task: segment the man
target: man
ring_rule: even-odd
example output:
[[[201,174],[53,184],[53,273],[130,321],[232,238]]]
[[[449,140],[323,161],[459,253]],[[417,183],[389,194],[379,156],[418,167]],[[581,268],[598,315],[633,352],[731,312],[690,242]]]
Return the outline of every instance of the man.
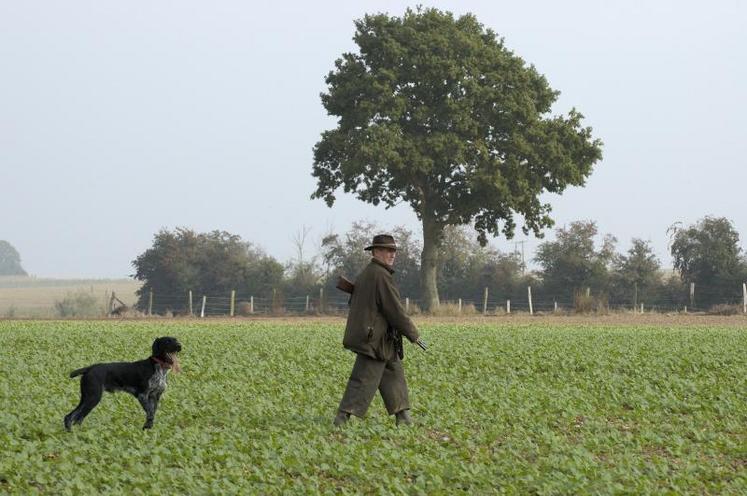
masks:
[[[402,306],[399,293],[392,276],[397,247],[392,235],[382,234],[374,236],[373,241],[365,250],[372,252],[372,260],[356,279],[350,303],[350,308],[343,341],[344,347],[356,353],[356,360],[337,414],[334,420],[335,425],[342,425],[348,420],[351,414],[360,417],[364,416],[378,388],[381,394],[388,412],[396,417],[396,424],[410,424],[408,391],[402,363],[402,334],[412,342],[419,342],[418,331]]]

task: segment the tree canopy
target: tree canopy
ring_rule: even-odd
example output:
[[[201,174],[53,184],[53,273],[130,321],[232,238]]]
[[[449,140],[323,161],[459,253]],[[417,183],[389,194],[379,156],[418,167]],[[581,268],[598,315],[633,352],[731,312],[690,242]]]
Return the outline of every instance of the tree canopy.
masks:
[[[4,240],[0,240],[0,276],[23,276],[27,275],[21,264],[21,258],[17,250],[8,242]]]
[[[699,304],[719,303],[732,299],[737,300],[741,294],[741,285],[747,278],[747,267],[739,242],[739,235],[731,221],[725,218],[707,216],[689,227],[675,230],[671,247],[674,267],[679,271],[683,280],[687,283],[696,283]]]
[[[592,221],[576,221],[565,227],[556,229],[556,240],[542,243],[539,247],[535,259],[541,267],[540,274],[546,291],[553,294],[558,294],[575,290],[579,291],[588,288],[597,291],[606,291],[609,281],[609,269],[614,262],[616,256],[615,247],[616,239],[610,235],[605,236],[601,247],[597,251],[594,238],[599,234],[596,223]]]
[[[601,158],[601,142],[592,138],[591,128],[581,126],[582,115],[574,109],[565,116],[549,114],[559,94],[533,66],[529,66],[505,46],[503,40],[469,14],[456,18],[451,13],[433,9],[407,10],[401,18],[383,14],[369,15],[355,22],[358,53],[344,53],[326,79],[328,90],[320,96],[327,113],[338,117],[337,128],[323,132],[314,149],[313,176],[319,181],[312,197],[323,199],[332,207],[338,187],[357,196],[360,200],[389,207],[405,201],[412,207],[423,225],[423,251],[421,257],[421,280],[427,309],[439,303],[436,282],[438,250],[445,226],[471,224],[477,232],[481,243],[487,243],[487,236],[503,233],[508,239],[514,235],[517,214],[523,219],[523,231],[540,235],[543,228],[551,226],[550,205],[538,199],[543,192],[562,193],[569,185],[583,185],[595,162]]]
[[[162,297],[173,297],[172,310],[184,309],[188,290],[192,290],[195,295],[226,294],[235,289],[242,295],[267,295],[282,283],[284,270],[281,264],[238,236],[222,231],[213,231],[209,233],[197,233],[189,229],[178,228],[174,231],[162,230],[154,236],[153,245],[133,261],[136,272],[132,277],[145,282],[138,292],[138,307],[146,308],[148,295],[151,290]]]

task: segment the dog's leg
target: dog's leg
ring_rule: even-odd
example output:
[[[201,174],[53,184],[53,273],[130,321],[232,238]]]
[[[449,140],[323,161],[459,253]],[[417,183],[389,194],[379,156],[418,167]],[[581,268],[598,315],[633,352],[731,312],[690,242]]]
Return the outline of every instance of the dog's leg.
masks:
[[[146,421],[147,425],[149,422],[149,428],[152,426],[158,406],[160,399],[162,393],[159,392],[151,396],[151,404],[152,406],[150,418]]]
[[[138,399],[146,414],[146,421],[143,427],[144,430],[152,428],[153,423],[160,395],[150,395],[144,394],[142,395],[138,395]]]
[[[81,403],[79,403],[73,410],[64,417],[64,427],[67,432],[71,431],[71,427],[74,419],[77,412],[80,407]]]
[[[84,399],[88,397],[90,394],[84,384],[83,378],[81,378],[80,383],[80,399],[78,405],[69,413],[64,417],[64,426],[67,431],[71,431],[72,424],[76,422],[78,415],[79,415],[84,404]]]
[[[81,398],[77,406],[70,412],[64,417],[64,428],[69,432],[77,414],[83,404],[83,394],[81,390]]]
[[[92,378],[85,376],[81,380],[81,402],[74,412],[71,412],[71,420],[73,424],[81,424],[85,418],[101,400],[103,393],[103,384],[100,383]]]

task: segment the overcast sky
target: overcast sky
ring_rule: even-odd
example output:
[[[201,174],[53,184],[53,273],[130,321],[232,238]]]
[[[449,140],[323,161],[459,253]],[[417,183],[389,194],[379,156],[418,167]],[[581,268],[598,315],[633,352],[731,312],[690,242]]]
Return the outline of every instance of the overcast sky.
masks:
[[[311,228],[309,252],[325,231],[345,232],[356,219],[377,221],[386,226],[403,224],[419,232],[416,218],[406,205],[389,210],[367,205],[341,193],[333,209],[309,197],[315,187],[311,172],[313,147],[323,130],[335,126],[319,102],[325,76],[342,52],[354,50],[352,21],[365,13],[384,12],[400,16],[411,3],[394,1],[278,2],[131,1],[127,2],[0,0],[0,237],[18,248],[25,270],[40,277],[125,277],[133,272],[131,261],[150,246],[157,230],[182,226],[200,231],[225,230],[256,243],[283,262],[294,256],[293,237],[304,225]],[[553,88],[563,92],[554,110],[561,114],[576,106],[604,144],[604,156],[585,186],[550,198],[558,226],[580,219],[596,219],[601,232],[616,234],[624,251],[633,236],[650,240],[663,261],[668,262],[666,230],[675,220],[690,224],[707,214],[731,218],[747,247],[747,125],[747,9],[742,1],[509,2],[493,1],[421,2],[459,14],[469,12],[505,38],[506,45],[545,75]],[[492,244],[503,250],[513,250],[514,243],[498,238]],[[528,257],[540,241],[529,237],[526,247]]]

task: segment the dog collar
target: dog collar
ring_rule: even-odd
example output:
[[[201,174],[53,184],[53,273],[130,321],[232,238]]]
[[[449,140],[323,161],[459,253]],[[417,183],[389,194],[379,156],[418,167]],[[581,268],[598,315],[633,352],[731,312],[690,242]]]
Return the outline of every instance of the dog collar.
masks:
[[[149,358],[160,366],[165,369],[170,369],[173,365],[157,357],[153,356]]]

